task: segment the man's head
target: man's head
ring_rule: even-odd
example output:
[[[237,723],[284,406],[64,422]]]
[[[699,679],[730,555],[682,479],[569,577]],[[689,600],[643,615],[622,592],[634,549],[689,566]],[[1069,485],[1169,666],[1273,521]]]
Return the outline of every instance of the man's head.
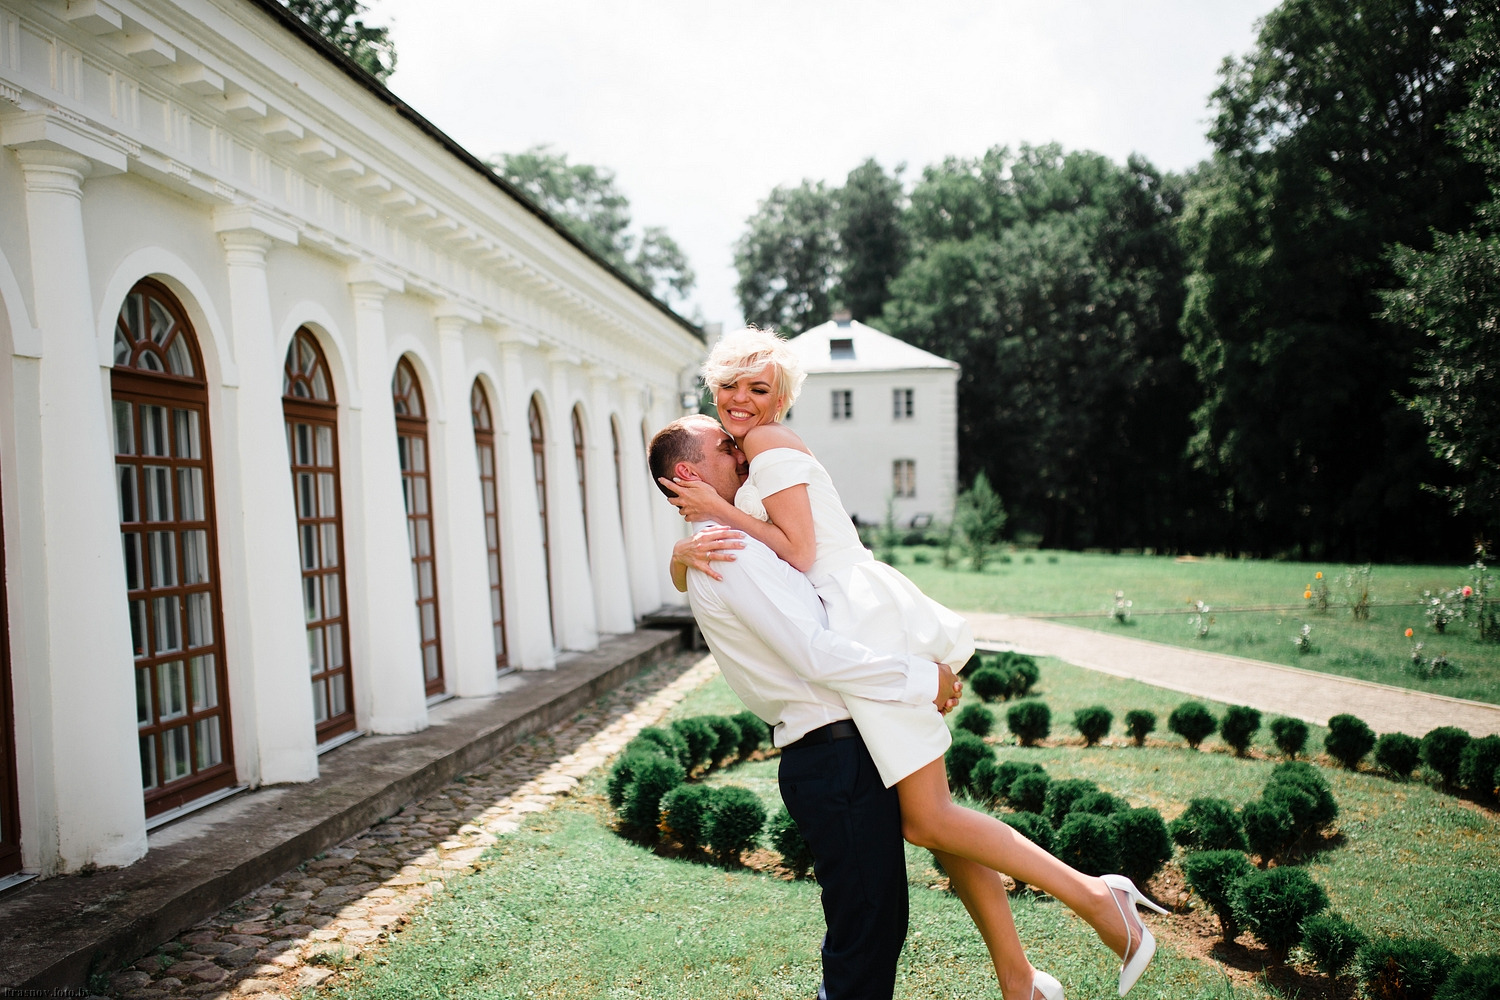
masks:
[[[744,455],[735,444],[733,438],[713,419],[705,415],[695,414],[672,421],[652,438],[648,448],[648,459],[653,477],[665,496],[674,494],[658,480],[665,478],[707,482],[728,502],[733,503],[736,492],[745,479],[748,471]]]

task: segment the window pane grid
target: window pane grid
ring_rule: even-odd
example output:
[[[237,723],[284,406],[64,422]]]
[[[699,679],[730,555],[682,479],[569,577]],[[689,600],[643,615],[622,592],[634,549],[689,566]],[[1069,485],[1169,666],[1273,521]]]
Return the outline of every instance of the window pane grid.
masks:
[[[834,421],[852,420],[852,390],[831,390],[832,409],[831,416]]]
[[[586,447],[581,412],[576,406],[572,412],[572,428],[575,460],[577,469],[578,484],[586,550],[589,548],[589,524],[588,509]]]
[[[476,379],[471,392],[471,410],[484,516],[492,618],[497,670],[508,666],[508,651],[505,637],[503,607],[503,586],[500,570],[500,532],[498,518],[498,486],[495,468],[493,423],[487,397],[481,384]]]
[[[549,604],[549,624],[552,629],[553,642],[556,643],[555,624],[550,613],[550,608],[555,607],[550,562],[550,542],[547,501],[545,448],[545,433],[538,399],[534,396],[529,403],[528,419],[533,459],[533,468],[540,523],[542,546]]]
[[[427,429],[420,386],[410,362],[403,358],[399,363],[392,382],[393,400],[397,414],[396,428],[407,517],[409,550],[411,554],[416,617],[425,687],[429,696],[445,691],[438,620],[438,598],[432,528],[429,473],[427,462]]]
[[[898,459],[893,462],[893,493],[896,498],[914,498],[916,494],[915,467],[915,460],[907,459]]]

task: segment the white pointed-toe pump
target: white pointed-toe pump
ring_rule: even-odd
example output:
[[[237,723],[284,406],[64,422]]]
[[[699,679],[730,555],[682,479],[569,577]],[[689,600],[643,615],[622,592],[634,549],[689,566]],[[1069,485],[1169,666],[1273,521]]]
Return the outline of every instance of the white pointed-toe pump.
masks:
[[[1125,924],[1127,933],[1126,959],[1123,964],[1119,980],[1119,996],[1124,998],[1149,964],[1156,948],[1154,937],[1134,913],[1136,907],[1143,906],[1161,914],[1168,912],[1141,894],[1132,881],[1122,875],[1111,874],[1101,877],[1108,887]],[[1133,938],[1132,927],[1140,927],[1140,940],[1133,952],[1129,946]],[[1116,892],[1125,893],[1130,907],[1128,911]]]

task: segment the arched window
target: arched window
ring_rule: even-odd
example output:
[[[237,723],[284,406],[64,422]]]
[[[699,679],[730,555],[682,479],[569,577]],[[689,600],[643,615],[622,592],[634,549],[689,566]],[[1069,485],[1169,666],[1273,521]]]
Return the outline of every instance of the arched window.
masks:
[[[581,409],[575,405],[571,417],[573,442],[586,550],[589,546],[589,529],[586,463],[586,448]]]
[[[231,784],[234,778],[226,666],[224,662],[206,389],[193,331],[179,303],[164,286],[148,278],[129,292],[116,322],[112,387],[118,497],[132,637],[140,755],[148,818]]]
[[[426,693],[431,696],[443,693],[445,688],[440,644],[435,552],[431,506],[429,454],[424,402],[419,382],[411,363],[403,356],[391,381],[412,566],[413,586]]]
[[[498,499],[493,420],[487,395],[480,381],[476,379],[471,390],[471,412],[484,516],[490,586],[490,598],[497,671],[509,666],[504,626]]]
[[[555,607],[552,583],[546,478],[545,431],[538,399],[533,395],[528,410],[528,417],[534,472],[534,478],[540,522],[542,546],[549,604],[549,620],[555,646],[556,642],[555,622],[550,613],[550,609]]]
[[[342,524],[336,403],[324,356],[313,334],[304,327],[296,332],[285,359],[283,406],[296,507],[302,590],[317,741],[322,744],[355,728],[346,611],[347,604],[343,562]]]
[[[624,531],[623,493],[622,446],[619,426],[617,417],[611,416],[610,422],[617,501],[622,529]]]
[[[11,676],[8,646],[7,602],[5,582],[3,532],[0,530],[0,879],[19,871],[21,866],[19,812],[11,688]]]

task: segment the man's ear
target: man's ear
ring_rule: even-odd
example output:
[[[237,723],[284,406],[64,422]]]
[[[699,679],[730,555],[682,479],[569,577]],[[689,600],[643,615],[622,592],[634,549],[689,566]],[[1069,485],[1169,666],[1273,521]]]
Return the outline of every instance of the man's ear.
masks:
[[[695,466],[685,461],[680,461],[673,467],[673,478],[685,481],[699,481],[701,478],[697,472]]]

